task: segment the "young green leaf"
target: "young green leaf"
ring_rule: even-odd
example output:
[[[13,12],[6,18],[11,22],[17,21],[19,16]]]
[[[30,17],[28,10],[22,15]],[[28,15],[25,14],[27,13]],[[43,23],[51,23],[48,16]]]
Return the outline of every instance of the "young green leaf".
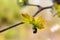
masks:
[[[43,29],[44,27],[45,22],[46,24],[46,20],[43,19],[42,16],[40,16],[36,18],[33,17],[27,14],[22,14],[23,18],[22,17],[23,22],[28,23],[33,25],[33,27],[35,27],[39,29]]]

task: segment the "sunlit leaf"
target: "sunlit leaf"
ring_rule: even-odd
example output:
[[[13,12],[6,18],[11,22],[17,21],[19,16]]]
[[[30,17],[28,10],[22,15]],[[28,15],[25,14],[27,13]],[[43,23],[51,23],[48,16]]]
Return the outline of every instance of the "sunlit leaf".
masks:
[[[46,24],[46,20],[43,19],[42,16],[40,16],[36,18],[33,17],[27,14],[22,14],[23,18],[23,21],[26,23],[32,24],[34,28],[35,27],[38,27],[36,28],[43,29],[44,27],[45,22]]]
[[[22,14],[22,20],[26,23],[32,23],[34,19],[33,17],[27,14]]]
[[[55,4],[54,6],[57,12],[58,17],[60,17],[60,5],[56,3]]]
[[[42,16],[40,16],[36,18],[35,21],[37,28],[42,29],[43,29],[45,24],[47,21],[42,18]]]

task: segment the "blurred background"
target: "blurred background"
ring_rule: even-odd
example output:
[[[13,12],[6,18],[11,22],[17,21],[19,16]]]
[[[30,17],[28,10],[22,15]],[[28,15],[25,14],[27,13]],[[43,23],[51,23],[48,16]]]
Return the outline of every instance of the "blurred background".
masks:
[[[52,9],[47,9],[45,10],[44,10],[37,15],[36,17],[40,16],[40,15],[45,19],[48,21],[46,25],[44,26],[47,26],[43,29],[42,30],[38,29],[38,32],[35,34],[33,34],[33,32],[32,25],[30,24],[23,24],[16,27],[8,30],[4,32],[0,33],[0,40],[60,40],[60,18],[55,17],[51,16],[54,15],[52,13]],[[34,15],[34,13],[39,9],[37,7],[31,6],[27,6],[23,7],[18,5],[17,2],[17,0],[0,0],[0,29],[2,29],[7,27],[16,23],[21,22],[21,13],[28,13],[30,15]],[[52,0],[29,0],[29,3],[31,4],[42,5],[40,6],[45,7],[53,5],[53,4]]]

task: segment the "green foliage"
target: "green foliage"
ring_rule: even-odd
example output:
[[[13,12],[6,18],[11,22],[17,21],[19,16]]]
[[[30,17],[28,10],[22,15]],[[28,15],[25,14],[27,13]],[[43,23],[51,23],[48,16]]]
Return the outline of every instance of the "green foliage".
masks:
[[[20,8],[17,4],[17,1],[15,0],[0,0],[0,24],[7,23],[8,24],[12,24],[16,22],[16,18],[18,20],[20,20]]]
[[[60,12],[57,13],[58,17],[60,17]]]
[[[27,14],[22,14],[22,18],[23,22],[30,24],[34,25],[33,26],[33,27],[37,27],[39,29],[43,29],[44,27],[45,22],[46,24],[46,20],[45,20],[40,16],[36,18],[33,17]]]
[[[18,5],[21,6],[28,4],[28,0],[17,0]]]
[[[3,16],[0,12],[0,23],[1,25],[2,21]]]
[[[56,11],[57,9],[57,14],[59,18],[60,16],[60,5],[56,3],[55,6]]]

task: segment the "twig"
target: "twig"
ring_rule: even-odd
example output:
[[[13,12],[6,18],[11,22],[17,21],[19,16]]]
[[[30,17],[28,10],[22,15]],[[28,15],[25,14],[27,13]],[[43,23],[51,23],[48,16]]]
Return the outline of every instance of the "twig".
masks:
[[[54,6],[51,6],[47,7],[41,8],[34,14],[33,18],[34,17],[40,13],[38,12],[41,12],[43,10],[48,9],[53,7]]]
[[[41,7],[40,5],[28,4],[25,6],[34,6],[38,7],[38,11],[32,16],[34,17],[38,14],[40,13],[38,12],[42,12],[41,11],[46,9],[53,8],[53,5],[48,7]]]
[[[35,6],[39,8],[43,8],[39,5],[29,4],[25,5],[28,6]]]
[[[8,27],[1,30],[0,29],[0,33],[4,32],[5,31],[15,27],[19,25],[23,24],[25,23],[22,22],[18,23]]]
[[[53,7],[51,6],[42,8],[41,6],[37,5],[28,4],[30,5],[28,6],[36,6],[40,9],[32,16],[34,17],[40,12],[45,9],[48,9]],[[15,24],[4,29],[0,30],[0,34],[1,33],[5,31],[15,27],[19,25],[23,24],[25,23],[21,22],[16,24]]]

